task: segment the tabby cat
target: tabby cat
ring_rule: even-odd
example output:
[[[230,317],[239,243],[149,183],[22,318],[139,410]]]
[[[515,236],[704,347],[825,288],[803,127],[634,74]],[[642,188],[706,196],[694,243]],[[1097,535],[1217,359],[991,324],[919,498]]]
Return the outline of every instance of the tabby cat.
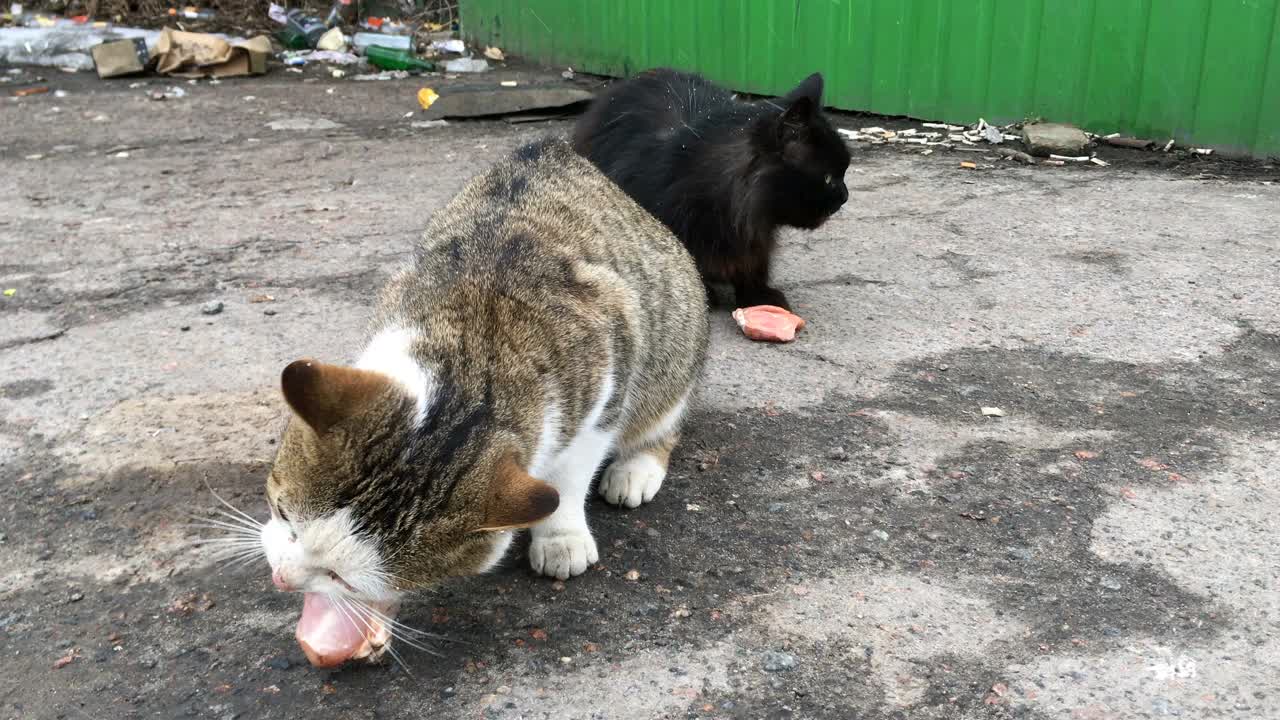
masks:
[[[518,529],[531,528],[530,563],[536,572],[561,579],[580,574],[599,559],[584,508],[592,479],[607,457],[614,456],[598,487],[609,503],[634,507],[652,499],[663,483],[671,453],[703,362],[708,329],[703,290],[695,264],[673,234],[561,140],[549,139],[527,145],[473,181],[431,220],[410,264],[382,292],[371,338],[353,368],[300,359],[283,370],[282,392],[293,413],[265,488],[272,514],[261,535],[278,588],[308,593],[298,638],[329,645],[328,665],[352,657],[359,639],[334,640],[341,635],[372,635],[357,626],[388,623],[401,594],[455,576],[484,572],[502,559]]]
[[[782,98],[751,103],[737,101],[730,92],[697,75],[659,68],[619,83],[595,100],[575,127],[574,149],[597,165],[629,195],[666,224],[690,250],[708,284],[722,282],[733,285],[737,306],[774,305],[791,309],[784,294],[770,284],[770,266],[779,226],[818,229],[849,197],[843,178],[851,158],[846,145],[821,113],[823,78],[815,72]]]

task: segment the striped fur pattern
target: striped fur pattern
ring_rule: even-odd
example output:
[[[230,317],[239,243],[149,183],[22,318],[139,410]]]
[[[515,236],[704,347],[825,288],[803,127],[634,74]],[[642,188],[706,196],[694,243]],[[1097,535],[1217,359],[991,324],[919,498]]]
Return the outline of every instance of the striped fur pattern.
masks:
[[[531,563],[537,572],[562,578],[581,573],[599,557],[586,521],[585,501],[592,478],[608,457],[616,457],[598,488],[608,501],[632,507],[651,498],[660,486],[705,354],[707,327],[704,292],[694,262],[673,234],[558,138],[528,144],[471,183],[431,220],[410,266],[394,277],[382,293],[370,341],[354,368],[299,360],[283,377],[284,394],[294,412],[266,487],[280,537],[313,537],[312,546],[292,554],[289,584],[304,590],[323,575],[359,574],[363,584],[352,592],[374,598],[432,585],[443,578],[485,571],[502,557],[515,529],[532,528]],[[327,551],[357,542],[377,556],[376,568],[336,568]],[[351,537],[317,537],[302,530],[338,512],[344,512]]]

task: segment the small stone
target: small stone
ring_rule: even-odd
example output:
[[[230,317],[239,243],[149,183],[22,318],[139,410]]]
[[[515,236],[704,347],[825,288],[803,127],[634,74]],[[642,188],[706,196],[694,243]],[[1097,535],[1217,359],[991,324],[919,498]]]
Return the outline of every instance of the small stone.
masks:
[[[496,688],[495,692],[500,695],[509,695],[511,692],[511,687],[506,685],[501,685]]]
[[[1070,125],[1051,123],[1036,123],[1023,127],[1023,138],[1030,154],[1044,156],[1053,155],[1079,156],[1089,144],[1089,138],[1084,132]]]
[[[1118,590],[1122,589],[1123,585],[1117,578],[1110,576],[1104,576],[1099,580],[1099,584],[1104,588],[1111,590]]]
[[[794,655],[779,651],[767,651],[763,657],[763,669],[767,672],[783,672],[793,670],[797,664],[797,660]]]
[[[96,509],[90,507],[80,513],[80,518],[85,521],[92,521],[97,519],[97,514]]]
[[[277,311],[273,309],[265,309],[263,312],[265,316],[273,316],[277,314]]]
[[[153,659],[148,659],[140,662],[139,664],[142,668],[147,669],[153,669],[157,666],[157,661]]]
[[[638,581],[640,577],[638,570],[633,569],[628,571],[624,575],[624,579],[631,581]]]
[[[776,514],[781,513],[785,510],[785,503],[776,502],[772,503],[768,506],[768,512]]]
[[[270,659],[267,664],[270,668],[282,671],[288,670],[291,666],[290,660],[282,657]]]
[[[1008,549],[1008,557],[1024,562],[1029,562],[1033,560],[1034,556],[1033,551],[1027,548],[1022,548],[1012,547]]]
[[[180,331],[185,332],[190,331],[191,327],[190,325],[185,325],[180,326]]]
[[[881,541],[888,541],[890,537],[888,533],[879,529],[871,531],[871,535],[875,538]]]
[[[213,316],[222,312],[224,308],[224,303],[219,300],[214,300],[206,303],[201,306],[201,310],[202,314]]]
[[[84,599],[84,594],[79,592],[74,592],[76,593],[71,594],[69,598],[70,602],[78,602]]]
[[[849,455],[844,447],[835,447],[830,451],[829,456],[832,459],[837,461],[844,462],[849,460]]]
[[[440,691],[441,698],[451,698],[457,695],[457,691],[455,687],[449,686]]]

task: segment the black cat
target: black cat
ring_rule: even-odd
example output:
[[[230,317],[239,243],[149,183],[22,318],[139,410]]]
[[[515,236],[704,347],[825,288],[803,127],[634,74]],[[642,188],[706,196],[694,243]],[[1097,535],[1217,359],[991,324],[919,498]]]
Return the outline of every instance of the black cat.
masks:
[[[574,130],[574,147],[646,209],[670,227],[694,256],[706,282],[727,282],[735,288],[736,306],[775,305],[790,309],[784,294],[769,284],[770,264],[779,225],[811,229],[821,226],[849,198],[843,177],[851,159],[847,147],[821,113],[822,75],[815,73],[782,98],[751,103],[737,101],[730,92],[700,76],[657,68],[617,84],[593,102]]]

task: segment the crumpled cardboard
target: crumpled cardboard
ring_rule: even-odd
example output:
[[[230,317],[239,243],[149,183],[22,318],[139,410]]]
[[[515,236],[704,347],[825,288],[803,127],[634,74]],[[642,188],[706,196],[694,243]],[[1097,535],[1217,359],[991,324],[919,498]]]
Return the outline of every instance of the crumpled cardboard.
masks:
[[[213,77],[217,78],[266,73],[266,60],[272,52],[269,37],[258,36],[246,41],[233,43],[209,34],[184,32],[166,28],[162,32],[154,53],[157,62],[156,71],[163,74],[185,77]]]

